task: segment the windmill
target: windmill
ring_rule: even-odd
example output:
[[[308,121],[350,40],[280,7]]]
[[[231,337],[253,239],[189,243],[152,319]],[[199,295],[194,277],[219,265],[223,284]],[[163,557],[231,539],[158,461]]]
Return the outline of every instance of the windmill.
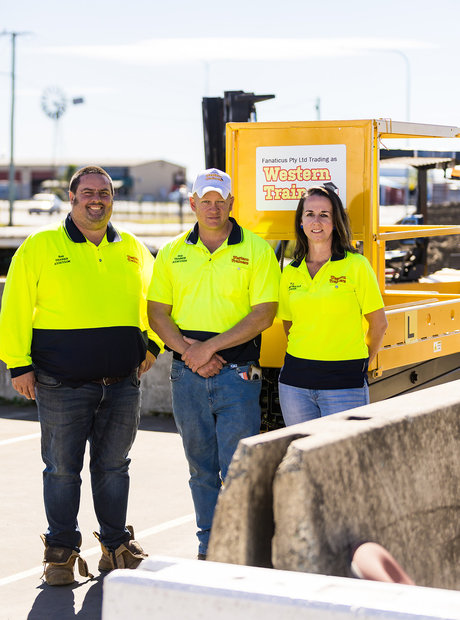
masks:
[[[59,126],[59,121],[67,109],[69,101],[63,91],[58,86],[49,86],[43,92],[41,98],[41,107],[45,114],[55,123],[54,128],[53,155],[53,168],[56,169]],[[77,97],[70,100],[73,105],[84,103],[83,97]]]

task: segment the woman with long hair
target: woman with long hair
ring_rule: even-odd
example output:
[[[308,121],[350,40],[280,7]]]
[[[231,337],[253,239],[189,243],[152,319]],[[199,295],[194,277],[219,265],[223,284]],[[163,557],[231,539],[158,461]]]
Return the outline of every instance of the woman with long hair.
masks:
[[[375,275],[368,261],[353,246],[348,216],[338,195],[330,187],[319,186],[308,189],[299,201],[295,218],[296,245],[293,260],[284,270],[281,278],[279,311],[288,339],[287,351],[279,382],[280,405],[286,426],[368,404],[369,400],[367,377],[368,364],[375,356],[381,344],[387,325],[382,299]]]

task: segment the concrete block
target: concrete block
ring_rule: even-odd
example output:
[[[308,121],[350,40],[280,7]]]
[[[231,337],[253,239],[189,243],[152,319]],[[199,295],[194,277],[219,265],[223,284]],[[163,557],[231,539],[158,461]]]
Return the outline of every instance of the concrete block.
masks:
[[[172,353],[166,352],[167,353],[161,354],[150,371],[141,377],[141,415],[153,413],[172,413],[172,403],[169,376]],[[0,359],[0,397],[7,399],[17,399],[27,402],[27,399],[19,394],[12,388],[10,374],[4,363]]]
[[[225,485],[220,494],[215,512],[208,551],[208,558],[212,560],[252,566],[271,567],[271,540],[274,532],[272,486],[273,479],[277,468],[292,441],[304,436],[307,431],[299,426],[278,430],[241,440],[233,458],[226,478]]]
[[[172,356],[172,352],[165,352],[159,356],[151,369],[141,377],[141,415],[149,414],[153,412],[160,413],[172,413],[172,400],[170,382],[170,371]]]
[[[429,620],[460,620],[460,592],[364,581],[218,563],[187,560],[157,556],[147,560],[135,571],[117,570],[108,575],[104,581],[102,620],[125,620],[130,617],[139,620],[226,620],[278,620],[283,617],[296,620],[344,620],[349,619],[372,620]]]
[[[388,549],[418,585],[456,589],[460,587],[460,380],[324,418],[309,436],[292,442],[276,473],[273,490],[275,530],[272,546],[273,564],[276,568],[331,575],[348,576],[349,550],[352,545],[365,540],[377,541]],[[305,429],[311,422],[299,426]]]
[[[22,400],[25,404],[27,401],[27,399],[16,392],[13,388],[11,384],[11,380],[10,373],[7,369],[3,361],[0,360],[0,397],[10,400],[15,399]]]

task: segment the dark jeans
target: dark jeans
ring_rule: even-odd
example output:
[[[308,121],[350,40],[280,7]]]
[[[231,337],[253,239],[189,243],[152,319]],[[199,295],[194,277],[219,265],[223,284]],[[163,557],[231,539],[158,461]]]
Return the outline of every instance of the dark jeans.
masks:
[[[140,397],[139,382],[136,374],[110,386],[88,383],[78,388],[71,388],[63,385],[57,380],[37,370],[36,397],[42,436],[41,443],[43,460],[46,466],[43,473],[45,507],[48,523],[46,538],[49,545],[72,548],[78,551],[81,539],[77,518],[80,500],[81,473],[87,439],[90,445],[90,471],[94,508],[99,523],[101,540],[108,548],[115,549],[130,537],[125,525],[129,487],[129,451],[135,439],[140,417]]]

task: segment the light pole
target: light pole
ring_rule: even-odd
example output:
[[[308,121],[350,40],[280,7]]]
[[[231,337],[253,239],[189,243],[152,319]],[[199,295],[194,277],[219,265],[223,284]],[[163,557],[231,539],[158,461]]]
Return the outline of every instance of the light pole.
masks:
[[[406,54],[400,50],[388,50],[388,51],[396,54],[403,58],[406,68],[406,121],[409,122],[410,121],[411,103],[410,99],[411,91],[411,78],[410,63],[408,58]],[[407,165],[406,176],[405,197],[406,211],[409,205],[409,198],[410,194],[409,190],[410,176],[410,169]],[[410,142],[408,138],[406,141],[406,147],[409,148]]]
[[[367,52],[380,53],[393,53],[398,55],[404,60],[406,71],[406,91],[405,95],[406,103],[406,121],[410,121],[411,111],[411,75],[410,62],[408,57],[403,51],[395,49],[372,49],[368,48],[364,50]]]
[[[407,56],[403,51],[395,49],[373,49],[368,51],[378,52],[380,53],[384,52],[393,53],[398,55],[404,60],[406,71],[406,118],[406,122],[410,122],[411,110],[411,74],[409,58]],[[406,178],[405,194],[405,198],[406,208],[409,204],[409,167],[407,167]],[[409,148],[409,138],[406,141],[406,147]]]
[[[13,32],[11,34],[12,57],[11,80],[11,104],[10,127],[10,156],[9,179],[9,216],[8,225],[13,226],[13,214],[15,187],[15,176],[14,153],[14,123],[15,101],[15,45],[17,33]]]
[[[15,48],[16,38],[18,35],[27,34],[26,32],[11,32],[3,31],[0,35],[9,35],[11,39],[12,58],[11,63],[11,103],[10,126],[10,153],[9,176],[9,218],[8,225],[13,226],[13,211],[14,205],[15,183],[14,145],[14,124],[15,102]]]
[[[400,50],[388,50],[389,52],[397,54],[402,57],[405,63],[406,69],[406,121],[410,121],[411,109],[411,76],[410,63],[408,58],[406,54]]]

